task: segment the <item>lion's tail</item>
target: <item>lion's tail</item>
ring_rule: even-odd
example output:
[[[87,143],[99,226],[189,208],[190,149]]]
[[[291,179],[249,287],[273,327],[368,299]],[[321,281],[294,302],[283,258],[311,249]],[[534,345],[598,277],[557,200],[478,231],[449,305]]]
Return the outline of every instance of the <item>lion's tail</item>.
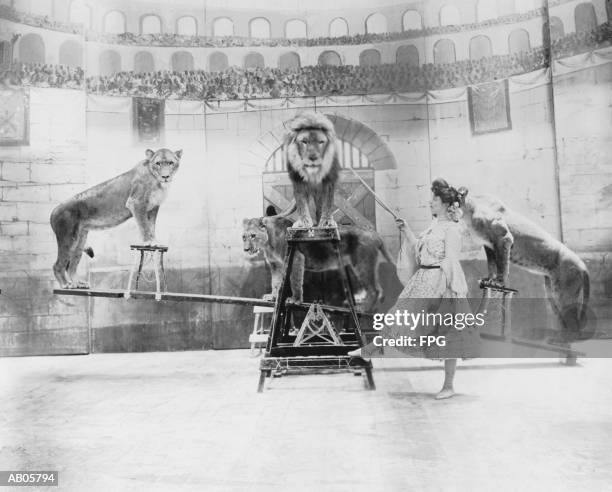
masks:
[[[291,215],[297,209],[297,205],[295,199],[294,199],[287,208],[276,215],[275,217],[280,217],[285,218]]]
[[[90,247],[86,247],[83,252],[89,256],[90,258],[94,258],[94,250]]]

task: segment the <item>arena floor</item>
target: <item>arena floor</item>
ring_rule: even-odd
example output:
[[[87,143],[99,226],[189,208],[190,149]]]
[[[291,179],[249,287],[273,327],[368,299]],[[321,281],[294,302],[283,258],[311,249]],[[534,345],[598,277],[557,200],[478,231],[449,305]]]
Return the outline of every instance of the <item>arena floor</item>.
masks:
[[[346,374],[276,378],[263,394],[256,393],[258,360],[241,351],[109,354],[87,356],[0,358],[0,461],[2,469],[59,470],[60,490],[80,491],[287,490],[379,491],[479,490],[606,490],[612,483],[611,359],[584,359],[575,367],[562,366],[556,359],[523,361],[482,359],[461,363],[456,380],[457,398],[439,402],[432,398],[442,383],[441,363],[402,359],[374,361],[377,392],[364,391],[362,379]]]

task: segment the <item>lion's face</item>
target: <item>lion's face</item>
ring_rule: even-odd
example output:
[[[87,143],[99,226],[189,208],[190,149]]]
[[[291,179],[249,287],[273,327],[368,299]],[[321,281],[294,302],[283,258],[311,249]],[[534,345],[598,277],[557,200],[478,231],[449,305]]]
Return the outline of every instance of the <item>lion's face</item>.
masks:
[[[268,237],[267,230],[261,218],[255,218],[251,219],[244,219],[243,224],[243,233],[242,237],[243,241],[243,250],[250,258],[257,256],[267,243],[268,241]]]
[[[310,182],[320,182],[323,177],[328,174],[331,167],[336,150],[335,145],[335,139],[325,131],[321,129],[304,129],[297,132],[294,138],[288,147],[288,163],[306,180]]]
[[[151,172],[161,184],[170,183],[179,167],[180,159],[182,155],[182,150],[174,152],[167,149],[161,149],[155,152],[149,149],[146,152],[148,160],[148,166]]]

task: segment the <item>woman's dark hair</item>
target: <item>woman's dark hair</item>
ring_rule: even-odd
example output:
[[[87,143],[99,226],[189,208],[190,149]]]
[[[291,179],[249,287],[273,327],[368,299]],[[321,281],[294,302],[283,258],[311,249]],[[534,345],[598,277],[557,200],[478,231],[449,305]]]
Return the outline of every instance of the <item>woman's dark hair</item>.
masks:
[[[447,181],[441,178],[437,178],[432,183],[431,190],[434,195],[439,197],[444,204],[451,205],[458,201],[460,206],[464,204],[466,196],[468,192],[467,188],[463,187],[457,189],[449,185]]]

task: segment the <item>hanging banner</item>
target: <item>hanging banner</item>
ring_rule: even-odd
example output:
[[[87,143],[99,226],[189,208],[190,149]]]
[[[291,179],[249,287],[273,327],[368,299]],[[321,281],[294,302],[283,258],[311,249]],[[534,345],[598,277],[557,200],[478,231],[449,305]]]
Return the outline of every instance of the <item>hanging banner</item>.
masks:
[[[0,131],[0,146],[4,146],[29,145],[29,96],[28,89],[23,88],[4,87],[0,89]]]
[[[471,127],[473,135],[483,134],[511,129],[510,110],[508,88],[508,81],[504,80],[472,86],[468,88],[468,102]]]
[[[163,135],[165,115],[165,101],[160,99],[153,99],[141,97],[135,97],[133,101],[133,128],[135,136],[139,143],[154,143],[159,144],[163,139]]]

